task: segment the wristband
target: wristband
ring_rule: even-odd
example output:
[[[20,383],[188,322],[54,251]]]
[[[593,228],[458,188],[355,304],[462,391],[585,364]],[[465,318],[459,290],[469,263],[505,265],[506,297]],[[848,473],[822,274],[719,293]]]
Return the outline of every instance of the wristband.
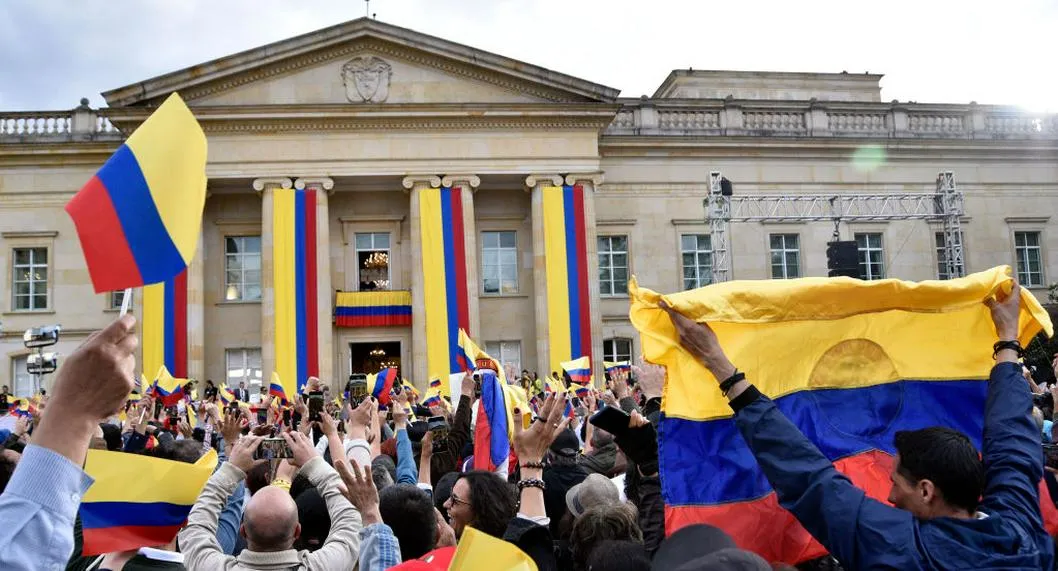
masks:
[[[545,467],[542,461],[525,461],[520,464],[521,469],[538,469],[543,470]]]
[[[272,481],[271,485],[283,489],[289,493],[291,486],[291,482],[284,479],[278,479],[278,478]]]
[[[525,488],[530,487],[536,488],[542,491],[544,491],[546,487],[544,481],[540,479],[534,478],[520,480],[517,485],[519,492],[523,491]]]
[[[1018,340],[1009,340],[1005,341],[999,341],[993,345],[993,359],[997,356],[1000,351],[1008,349],[1015,351],[1019,358],[1023,358],[1025,353]]]
[[[726,396],[733,386],[740,381],[745,380],[745,374],[736,369],[735,373],[731,376],[720,383],[719,386],[720,391]]]

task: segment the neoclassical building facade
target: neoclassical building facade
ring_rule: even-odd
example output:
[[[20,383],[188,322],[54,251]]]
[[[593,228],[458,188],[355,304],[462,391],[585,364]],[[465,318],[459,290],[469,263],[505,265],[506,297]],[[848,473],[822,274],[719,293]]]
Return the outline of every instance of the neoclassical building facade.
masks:
[[[553,296],[549,293],[546,189],[565,186],[581,188],[586,282],[581,338],[595,361],[636,358],[640,342],[628,319],[627,278],[634,273],[641,284],[665,292],[706,285],[712,277],[713,248],[704,206],[710,171],[719,171],[733,183],[735,196],[932,192],[939,171],[952,171],[965,198],[964,241],[967,272],[1010,263],[1033,293],[1046,299],[1047,285],[1058,278],[1058,249],[1050,245],[1058,192],[1058,117],[990,105],[882,102],[879,75],[674,70],[651,97],[621,98],[616,89],[374,20],[360,19],[104,92],[107,108],[93,109],[84,104],[70,111],[0,112],[0,323],[0,382],[23,394],[33,390],[21,334],[29,327],[61,323],[60,358],[116,316],[120,295],[94,293],[65,203],[163,98],[176,90],[188,103],[208,136],[208,193],[198,253],[186,276],[186,315],[182,324],[187,377],[259,386],[275,368],[274,212],[279,194],[290,189],[314,191],[317,363],[321,375],[337,385],[352,374],[394,364],[422,387],[431,375],[427,305],[436,280],[424,267],[434,249],[423,234],[422,194],[450,188],[459,196],[466,302],[460,321],[495,358],[546,374],[556,362]],[[779,221],[732,223],[728,239],[732,278],[761,279],[827,275],[826,249],[834,224]],[[858,241],[863,277],[923,280],[945,277],[940,225],[926,220],[841,222],[841,239]],[[365,318],[379,305],[403,317],[381,321]],[[133,312],[143,311],[138,290]]]

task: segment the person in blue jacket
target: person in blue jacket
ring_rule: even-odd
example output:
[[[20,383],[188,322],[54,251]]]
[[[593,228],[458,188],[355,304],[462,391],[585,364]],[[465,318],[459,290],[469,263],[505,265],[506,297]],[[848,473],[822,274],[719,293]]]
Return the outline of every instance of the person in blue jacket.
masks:
[[[734,384],[722,383],[743,437],[778,496],[779,502],[847,569],[939,570],[944,569],[1054,569],[1054,545],[1044,528],[1039,505],[1038,486],[1044,472],[1039,432],[1031,416],[1032,397],[1017,360],[1022,350],[1017,342],[1020,288],[1016,285],[1004,301],[987,301],[999,337],[988,387],[981,460],[966,435],[942,427],[897,433],[890,505],[872,499],[841,473],[770,401],[745,379],[738,380],[735,366],[728,360],[709,326],[692,321],[661,302],[661,307],[669,313],[684,349],[701,361],[717,379],[737,380]]]

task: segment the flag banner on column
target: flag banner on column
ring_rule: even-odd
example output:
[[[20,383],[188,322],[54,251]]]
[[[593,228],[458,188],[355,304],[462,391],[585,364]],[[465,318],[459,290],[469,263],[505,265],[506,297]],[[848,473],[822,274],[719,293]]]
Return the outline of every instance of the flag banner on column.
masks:
[[[459,361],[459,329],[469,330],[469,305],[466,260],[464,209],[460,188],[444,188],[436,189],[429,188],[421,191],[419,198],[424,301],[424,311],[426,322],[427,376],[444,378],[451,374],[465,372]]]
[[[667,534],[697,522],[724,528],[739,544],[769,560],[793,564],[823,555],[825,551],[778,501],[774,492],[736,426],[731,409],[710,372],[679,346],[674,326],[658,304],[661,299],[691,319],[709,323],[728,357],[835,466],[870,497],[885,502],[889,489],[896,431],[946,425],[967,435],[979,450],[982,444],[987,381],[993,362],[990,349],[997,336],[984,300],[1012,287],[1010,267],[1002,267],[952,280],[915,283],[893,280],[867,281],[817,278],[728,282],[664,296],[631,283],[631,320],[641,335],[646,360],[667,367],[659,434],[659,457]],[[1052,333],[1051,320],[1032,294],[1022,289],[1020,341],[1025,345],[1041,330]]]
[[[411,324],[412,318],[411,291],[371,291],[369,292],[338,292],[336,296],[335,321],[337,326],[342,327],[406,326]]]
[[[547,307],[549,326],[549,346],[551,371],[560,371],[562,362],[585,356],[592,357],[591,327],[588,286],[587,241],[583,186],[567,186],[561,187],[544,187],[542,191]]]
[[[317,225],[316,214],[317,198],[315,189],[274,189],[273,196],[273,289],[274,293],[275,369],[283,383],[285,398],[291,400],[302,391],[308,377],[319,376],[317,276]]]
[[[142,292],[142,335],[143,355],[142,370],[153,372],[163,366],[177,378],[188,378],[188,302],[187,268],[174,277],[161,283],[144,286]]]

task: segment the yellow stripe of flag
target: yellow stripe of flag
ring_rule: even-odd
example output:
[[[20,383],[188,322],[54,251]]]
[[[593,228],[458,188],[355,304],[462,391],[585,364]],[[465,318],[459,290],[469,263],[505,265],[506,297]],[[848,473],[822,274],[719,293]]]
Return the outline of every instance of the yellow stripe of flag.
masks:
[[[420,192],[420,209],[424,303],[426,323],[427,373],[429,377],[449,378],[450,368],[448,330],[448,304],[446,288],[447,280],[445,266],[444,239],[442,221],[441,192],[437,189],[427,189]]]
[[[286,190],[273,190],[273,226],[272,230],[273,250],[273,274],[275,341],[275,369],[281,382],[287,399],[293,401],[296,393],[297,373],[296,288],[294,233],[295,235],[295,191]]]
[[[568,288],[567,255],[563,189],[559,187],[544,187],[542,191],[545,252],[545,265],[550,363],[551,371],[560,371],[562,362],[573,357],[570,338],[570,317]]]

